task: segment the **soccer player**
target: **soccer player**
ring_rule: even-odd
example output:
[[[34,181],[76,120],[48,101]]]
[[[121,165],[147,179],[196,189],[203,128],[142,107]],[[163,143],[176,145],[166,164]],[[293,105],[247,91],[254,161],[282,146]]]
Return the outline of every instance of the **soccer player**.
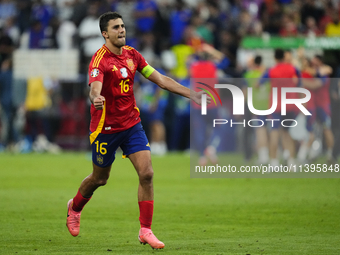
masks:
[[[248,86],[253,88],[253,105],[255,109],[260,110],[264,110],[268,109],[269,100],[270,94],[270,83],[265,84],[259,88],[256,85],[258,80],[264,72],[264,67],[262,64],[262,57],[258,55],[251,59],[248,65],[248,69],[244,76]],[[265,125],[261,127],[256,128],[256,138],[257,146],[258,160],[259,164],[265,164],[269,161],[268,138],[267,129]],[[247,126],[244,135],[244,139],[248,141],[245,143],[249,146],[245,146],[248,150],[252,148],[251,143],[252,143],[250,135],[252,127]],[[257,115],[256,118],[262,120],[264,124],[267,116],[263,116]],[[248,152],[249,156],[248,156],[250,160],[251,153]]]
[[[305,88],[309,90],[311,94],[311,99],[306,103],[306,107],[308,111],[312,113],[312,115],[307,116],[306,121],[306,129],[308,132],[308,137],[304,140],[303,140],[298,153],[297,157],[301,163],[305,163],[310,148],[313,142],[315,137],[313,132],[313,128],[315,111],[315,94],[314,90],[319,87],[321,82],[318,83],[318,79],[314,78],[316,74],[316,69],[314,68],[310,59],[305,57],[301,57],[301,70],[302,84]]]
[[[300,72],[291,64],[286,62],[284,58],[284,51],[281,49],[275,49],[274,56],[276,62],[275,66],[267,70],[263,75],[259,83],[264,84],[269,80],[271,85],[271,89],[277,88],[277,107],[271,117],[280,121],[273,121],[272,128],[270,132],[269,146],[270,160],[270,164],[275,166],[279,165],[279,160],[277,157],[277,150],[279,143],[280,136],[281,138],[282,144],[285,150],[289,151],[288,164],[294,164],[295,153],[295,149],[294,142],[289,133],[287,128],[283,128],[282,130],[279,130],[281,122],[283,118],[281,115],[281,87],[296,87],[298,84],[298,79],[300,76]],[[286,106],[287,112],[287,119],[295,119],[297,115],[298,109],[292,104]],[[296,93],[288,93],[286,96],[291,99],[299,97]],[[272,97],[270,97],[270,105],[272,105]]]
[[[332,148],[334,144],[333,134],[330,128],[330,109],[329,86],[329,79],[326,78],[332,73],[332,68],[329,66],[322,63],[321,56],[316,55],[313,60],[303,57],[302,58],[302,68],[301,75],[303,79],[301,84],[311,92],[311,99],[307,103],[307,110],[313,114],[307,117],[306,128],[309,133],[308,141],[303,141],[303,142],[299,150],[298,158],[302,163],[306,160],[308,152],[314,140],[313,126],[316,119],[323,123],[326,142],[327,147],[328,145],[327,158],[331,163],[332,157]],[[310,154],[310,159],[314,159],[315,155]]]
[[[169,77],[162,75],[149,65],[138,51],[131,47],[125,45],[125,27],[121,15],[115,12],[109,12],[101,15],[99,22],[100,29],[105,40],[105,44],[95,53],[89,67],[89,80],[90,90],[89,97],[92,103],[91,108],[90,139],[92,150],[93,172],[83,180],[75,197],[68,202],[68,210],[67,225],[69,232],[76,237],[79,233],[81,210],[90,199],[94,191],[100,186],[105,185],[109,177],[112,163],[115,159],[115,152],[119,146],[123,150],[123,158],[128,157],[135,168],[139,178],[138,199],[140,214],[139,218],[141,227],[138,238],[143,245],[147,243],[154,249],[164,248],[164,243],[158,240],[151,230],[154,200],[153,187],[153,172],[149,144],[144,131],[140,123],[139,110],[136,104],[133,91],[134,77],[138,70],[142,75],[162,88],[191,99],[200,105],[202,92],[196,92],[179,84]],[[206,101],[210,102],[210,98]]]
[[[315,96],[316,115],[317,119],[322,123],[327,149],[327,159],[330,163],[333,160],[332,155],[332,151],[334,144],[334,137],[331,129],[330,94],[329,95],[330,80],[329,76],[332,72],[332,70],[326,71],[332,68],[324,64],[323,57],[319,55],[315,55],[312,60],[313,66],[317,69],[317,73],[316,77],[320,78],[322,81],[322,86],[315,90],[316,98]]]

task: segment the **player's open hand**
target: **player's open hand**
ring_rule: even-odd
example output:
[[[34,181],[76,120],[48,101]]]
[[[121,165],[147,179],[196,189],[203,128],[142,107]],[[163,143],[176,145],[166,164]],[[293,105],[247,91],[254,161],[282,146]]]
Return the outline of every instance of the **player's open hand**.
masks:
[[[105,98],[103,96],[99,96],[95,98],[94,97],[93,104],[96,110],[102,110],[104,106],[104,104]]]
[[[197,92],[196,91],[192,91],[191,94],[191,99],[196,103],[199,105],[201,105],[201,99],[203,94],[207,94],[203,91]],[[210,104],[211,102],[211,97],[207,95],[207,103]]]

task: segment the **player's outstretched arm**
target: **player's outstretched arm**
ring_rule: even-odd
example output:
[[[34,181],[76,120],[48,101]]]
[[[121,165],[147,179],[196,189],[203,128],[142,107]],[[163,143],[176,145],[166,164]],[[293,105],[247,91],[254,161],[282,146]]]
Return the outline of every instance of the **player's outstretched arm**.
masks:
[[[169,91],[176,94],[189,98],[199,105],[201,104],[201,98],[202,94],[205,94],[204,91],[197,92],[186,87],[180,84],[171,78],[167,76],[161,74],[156,70],[154,70],[152,74],[148,77],[149,80],[155,83],[161,88]],[[207,102],[210,103],[211,99],[208,95],[207,100]]]
[[[98,81],[95,81],[91,83],[90,87],[91,87],[90,91],[89,96],[91,102],[94,106],[96,110],[102,110],[104,105],[105,98],[104,97],[100,95],[102,88],[102,83]]]

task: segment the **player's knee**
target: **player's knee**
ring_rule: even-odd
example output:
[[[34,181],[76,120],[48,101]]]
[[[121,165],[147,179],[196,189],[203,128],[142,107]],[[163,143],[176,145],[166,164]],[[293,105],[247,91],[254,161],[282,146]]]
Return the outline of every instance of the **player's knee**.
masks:
[[[98,179],[94,182],[96,182],[97,186],[103,186],[107,184],[107,179],[105,178],[100,178],[102,179]]]
[[[147,168],[143,171],[140,173],[139,177],[141,182],[151,182],[153,178],[153,174],[154,174],[152,167],[149,167]]]

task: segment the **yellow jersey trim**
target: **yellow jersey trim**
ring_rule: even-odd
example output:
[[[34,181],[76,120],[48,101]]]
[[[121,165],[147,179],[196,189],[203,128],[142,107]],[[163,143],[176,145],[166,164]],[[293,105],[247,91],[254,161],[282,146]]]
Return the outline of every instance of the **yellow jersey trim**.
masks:
[[[103,46],[110,54],[111,52],[108,47],[104,44]]]
[[[94,62],[93,63],[93,68],[94,68],[98,67],[101,60],[106,52],[105,48],[101,48],[98,52],[96,57],[95,58]]]
[[[149,65],[146,66],[142,69],[141,74],[146,78],[147,78],[153,73],[155,69]]]
[[[106,101],[104,101],[104,104],[102,112],[101,118],[98,124],[97,128],[94,132],[90,134],[90,142],[91,144],[95,141],[97,137],[101,132],[103,128],[105,120],[106,110]]]
[[[91,66],[95,67],[96,65],[96,63],[100,55],[104,50],[103,46],[101,49],[100,48],[96,55],[95,60],[94,58],[93,65]]]

